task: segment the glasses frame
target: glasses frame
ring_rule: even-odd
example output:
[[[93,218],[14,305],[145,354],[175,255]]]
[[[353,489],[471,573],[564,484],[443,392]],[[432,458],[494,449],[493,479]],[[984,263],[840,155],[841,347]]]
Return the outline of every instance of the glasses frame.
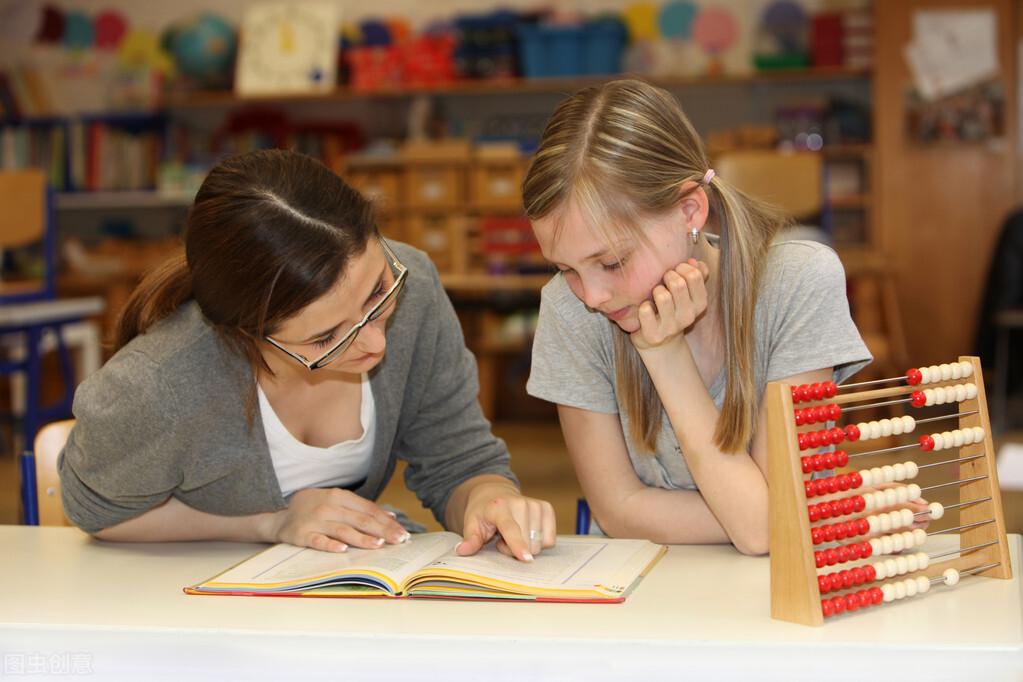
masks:
[[[377,319],[396,302],[397,298],[403,287],[408,275],[408,268],[398,260],[397,256],[384,239],[379,240],[395,279],[390,288],[370,311],[341,337],[337,343],[317,358],[311,361],[301,354],[290,350],[268,335],[264,336],[264,340],[301,364],[311,371],[322,368],[339,357],[351,346],[361,329],[371,322]]]

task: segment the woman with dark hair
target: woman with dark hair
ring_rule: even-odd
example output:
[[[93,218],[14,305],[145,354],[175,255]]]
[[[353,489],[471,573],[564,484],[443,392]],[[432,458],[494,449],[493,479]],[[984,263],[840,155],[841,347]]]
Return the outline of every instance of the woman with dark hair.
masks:
[[[380,237],[370,203],[324,166],[306,156],[286,151],[263,151],[232,157],[212,169],[198,193],[186,223],[185,252],[142,281],[119,319],[115,357],[78,389],[73,407],[77,421],[59,461],[65,515],[77,526],[101,539],[119,541],[223,540],[285,542],[334,552],[404,542],[410,536],[394,515],[373,502],[388,482],[398,457],[407,460],[406,483],[444,526],[464,536],[458,552],[469,555],[497,535],[499,549],[525,561],[555,542],[555,520],[551,504],[520,495],[504,443],[493,436],[478,406],[476,366],[433,265],[421,252]]]

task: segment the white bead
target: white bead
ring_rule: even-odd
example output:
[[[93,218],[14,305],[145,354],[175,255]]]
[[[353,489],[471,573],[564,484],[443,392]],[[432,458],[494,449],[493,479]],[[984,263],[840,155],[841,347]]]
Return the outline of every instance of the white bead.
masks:
[[[922,546],[926,542],[927,536],[926,532],[922,528],[917,528],[912,530],[911,532],[914,539],[914,546]]]
[[[892,548],[893,552],[899,552],[906,548],[905,545],[905,540],[901,533],[897,533],[890,536],[892,541]]]
[[[880,528],[880,521],[878,515],[869,515],[867,519],[869,527],[869,533],[872,534],[879,532]]]
[[[899,511],[901,516],[900,523],[900,527],[908,528],[913,525],[914,519],[914,514],[912,510],[908,508],[904,508]]]
[[[900,487],[896,489],[897,497],[897,502],[900,504],[904,504],[909,501],[908,493],[909,493],[908,489],[904,486],[900,486]]]
[[[880,531],[885,533],[891,531],[891,517],[886,513],[878,515],[879,525]]]
[[[951,377],[952,380],[959,380],[962,376],[962,367],[960,362],[950,363]]]
[[[937,520],[942,518],[944,513],[944,508],[939,502],[933,502],[928,505],[928,509],[932,520]]]
[[[879,538],[871,538],[868,542],[871,547],[873,556],[877,556],[882,555],[882,551],[883,547],[881,542]]]
[[[969,377],[973,375],[973,364],[968,361],[961,361],[960,363],[962,367],[962,377],[965,378]]]
[[[880,426],[880,433],[881,437],[886,437],[891,436],[893,432],[892,419],[883,419],[878,422]]]
[[[960,429],[962,432],[963,441],[964,445],[971,445],[974,441],[974,436],[972,428],[967,428],[965,429]]]
[[[981,427],[977,426],[972,428],[973,433],[974,437],[974,442],[979,443],[984,441],[985,435],[985,430]]]
[[[953,447],[954,439],[952,435],[951,431],[946,431],[941,433],[941,435],[943,442],[943,449],[950,449]]]
[[[943,363],[938,367],[940,372],[942,381],[948,381],[952,379],[952,373],[951,366],[947,363]]]
[[[904,599],[906,596],[906,586],[904,581],[899,581],[894,584],[895,594],[895,599],[898,600]]]
[[[884,497],[885,505],[889,507],[894,506],[897,502],[897,492],[892,488],[888,488],[882,491],[881,491]]]
[[[923,570],[929,567],[929,556],[924,552],[919,552],[914,555],[918,561],[919,570]]]
[[[906,558],[901,556],[895,558],[896,563],[897,567],[897,571],[898,575],[905,575],[908,571],[908,562]]]
[[[912,483],[907,486],[909,500],[917,500],[921,498],[922,492],[921,488],[918,484]]]
[[[910,433],[914,431],[916,425],[916,421],[912,416],[908,415],[903,415],[901,418],[903,422],[903,433]]]
[[[955,387],[955,397],[956,401],[961,403],[967,399],[967,390],[964,384],[957,384]]]
[[[863,495],[864,501],[864,511],[870,512],[875,509],[875,505],[873,495],[870,493],[866,493]]]
[[[886,583],[881,586],[881,588],[883,595],[883,602],[889,603],[895,600],[895,588],[890,584]]]
[[[885,559],[886,570],[889,577],[892,577],[898,575],[898,567],[896,559],[892,558]]]
[[[911,578],[902,582],[905,586],[906,590],[906,597],[912,597],[917,594],[917,583],[915,578]]]
[[[904,425],[901,417],[897,417],[890,420],[891,428],[891,433],[894,435],[899,435],[903,434],[904,430]]]
[[[895,481],[895,472],[894,468],[890,465],[885,465],[881,467],[885,483],[891,483]]]
[[[861,422],[857,424],[857,427],[860,432],[860,439],[863,440],[870,438],[870,428],[868,422]]]
[[[893,542],[891,536],[886,535],[880,538],[881,543],[882,555],[889,555],[893,553]]]
[[[948,402],[950,397],[944,387],[935,387],[935,404],[940,405],[944,404]]]
[[[927,367],[920,367],[919,370],[921,374],[921,384],[927,384],[931,382],[930,373],[930,369]]]
[[[944,442],[942,438],[940,433],[935,432],[930,435],[934,442],[934,446],[933,451],[937,452],[943,449]]]
[[[884,482],[884,475],[882,469],[879,467],[874,467],[870,469],[871,473],[871,478],[874,485],[878,485]]]
[[[895,481],[904,481],[907,477],[907,471],[906,467],[904,463],[897,463],[892,466],[895,476]]]
[[[883,491],[878,490],[873,493],[874,498],[875,508],[881,509],[886,506],[886,499],[885,495]]]
[[[935,383],[942,381],[941,376],[941,371],[939,365],[933,365],[929,366],[932,382]]]
[[[893,530],[897,529],[902,527],[902,517],[901,510],[894,510],[888,513],[891,519],[891,526]]]
[[[952,432],[953,440],[953,447],[961,447],[964,443],[964,433],[962,429],[957,429]]]
[[[873,481],[871,471],[868,469],[863,469],[858,472],[862,480],[862,487],[870,487]]]
[[[917,588],[919,593],[923,594],[928,592],[931,586],[930,581],[927,577],[923,576],[916,577]]]
[[[911,573],[916,572],[919,568],[918,553],[906,555],[905,559],[907,564],[907,571]]]
[[[928,388],[923,390],[925,397],[925,406],[932,406],[935,404],[936,398],[935,392],[933,388]]]
[[[954,586],[958,583],[960,579],[960,575],[958,571],[954,568],[950,568],[945,570],[942,574],[945,584],[949,586]]]
[[[907,461],[905,465],[907,472],[907,479],[911,480],[916,478],[919,472],[919,466],[913,461]]]
[[[966,398],[969,400],[975,399],[977,397],[978,391],[976,384],[972,383],[965,384],[966,394]]]
[[[888,575],[886,571],[886,562],[880,561],[873,564],[875,575],[875,580],[878,581],[885,579]]]

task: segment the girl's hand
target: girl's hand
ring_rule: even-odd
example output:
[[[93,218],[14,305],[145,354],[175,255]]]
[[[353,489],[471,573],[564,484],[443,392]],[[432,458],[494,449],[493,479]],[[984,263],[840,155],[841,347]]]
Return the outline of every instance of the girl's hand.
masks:
[[[640,328],[631,334],[631,339],[637,350],[642,351],[660,347],[672,342],[685,332],[707,308],[707,292],[705,284],[709,269],[706,263],[690,259],[665,273],[660,284],[652,291],[652,301],[646,301],[639,306],[638,313]]]
[[[281,542],[331,552],[343,552],[350,546],[371,549],[380,548],[384,543],[397,544],[407,541],[410,535],[390,514],[374,503],[346,490],[335,489],[307,489],[296,492],[292,497],[288,508],[273,514],[269,534],[272,542]]]
[[[499,536],[496,548],[503,553],[523,561],[530,561],[545,548],[554,547],[556,538],[556,522],[553,508],[549,502],[523,496],[509,484],[478,484],[471,492],[465,510],[463,530],[463,541],[455,548],[459,556],[473,555],[495,536]]]

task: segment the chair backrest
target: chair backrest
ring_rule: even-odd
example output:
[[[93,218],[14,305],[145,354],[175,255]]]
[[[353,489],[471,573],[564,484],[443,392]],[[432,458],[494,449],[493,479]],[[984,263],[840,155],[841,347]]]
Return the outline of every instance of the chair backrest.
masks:
[[[67,526],[71,525],[64,515],[61,502],[60,483],[57,467],[58,457],[76,420],[71,419],[51,423],[42,428],[35,438],[34,447],[39,518],[39,524],[45,526]]]
[[[797,220],[814,217],[821,213],[823,206],[823,168],[820,154],[811,152],[788,152],[755,149],[723,152],[713,160],[714,169],[723,180],[752,196],[780,207]]]
[[[0,277],[0,302],[13,302],[53,298],[55,291],[56,250],[56,235],[53,227],[52,194],[45,174],[39,169],[0,172],[0,251],[41,244],[43,255],[43,277],[35,279],[4,282]]]

